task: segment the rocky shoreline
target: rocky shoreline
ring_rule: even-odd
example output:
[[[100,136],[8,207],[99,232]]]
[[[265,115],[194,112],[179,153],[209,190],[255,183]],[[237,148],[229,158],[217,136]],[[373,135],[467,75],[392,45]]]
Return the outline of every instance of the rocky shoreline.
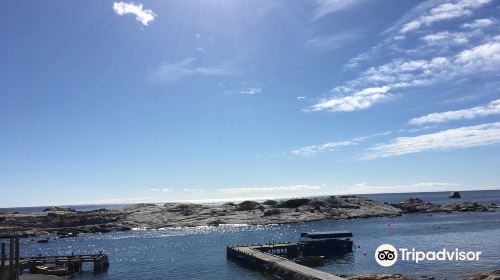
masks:
[[[281,201],[268,200],[263,202],[249,201],[238,203],[227,203],[213,206],[185,203],[167,203],[162,205],[152,204],[138,204],[115,210],[102,209],[90,211],[76,211],[70,208],[58,207],[49,207],[42,212],[34,213],[21,213],[5,211],[0,211],[0,238],[6,238],[14,236],[29,237],[37,236],[51,233],[63,237],[75,236],[80,233],[102,233],[114,231],[125,231],[134,228],[155,229],[171,227],[219,226],[225,224],[238,224],[259,225],[292,223],[327,220],[398,216],[409,213],[460,212],[482,212],[495,211],[499,206],[492,204],[487,205],[469,202],[442,205],[423,201],[417,198],[413,198],[396,204],[390,204],[356,196],[328,196],[326,197],[289,199]]]
[[[371,275],[361,275],[349,277],[346,279],[351,280],[418,280],[434,280],[434,277],[428,277],[424,276],[417,278],[412,278],[399,274],[373,274]],[[465,278],[463,280],[500,280],[500,270],[496,270],[494,271],[488,272]]]

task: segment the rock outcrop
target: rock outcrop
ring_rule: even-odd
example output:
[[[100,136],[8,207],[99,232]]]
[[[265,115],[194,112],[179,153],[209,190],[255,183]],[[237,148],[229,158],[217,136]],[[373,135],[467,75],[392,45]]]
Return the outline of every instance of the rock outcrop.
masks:
[[[357,196],[327,196],[312,198],[301,198],[278,201],[269,200],[262,203],[255,201],[246,201],[239,203],[228,203],[212,206],[188,203],[167,203],[163,205],[153,204],[138,204],[115,210],[76,211],[72,209],[63,207],[49,207],[42,212],[34,213],[20,213],[5,211],[0,212],[0,238],[15,236],[34,236],[53,233],[63,237],[75,236],[80,233],[102,233],[112,231],[121,231],[136,228],[156,229],[160,228],[171,227],[216,226],[226,224],[238,224],[259,225],[292,223],[312,221],[377,217],[396,216],[408,213],[418,213],[464,211],[489,211],[498,207],[494,205],[484,205],[469,202],[457,204],[442,205],[426,202],[416,198],[392,205]]]
[[[484,273],[477,275],[473,276],[469,278],[463,279],[466,280],[500,280],[500,270],[495,270],[495,271]]]
[[[407,200],[399,203],[393,204],[392,205],[397,208],[401,209],[403,213],[420,213],[443,212],[450,212],[454,211],[467,212],[487,212],[498,208],[498,206],[494,204],[487,205],[479,204],[475,202],[466,202],[454,204],[437,204],[424,201],[418,198],[411,198]]]
[[[400,274],[372,274],[370,275],[361,275],[349,277],[346,279],[351,280],[412,280],[412,278],[407,277]]]

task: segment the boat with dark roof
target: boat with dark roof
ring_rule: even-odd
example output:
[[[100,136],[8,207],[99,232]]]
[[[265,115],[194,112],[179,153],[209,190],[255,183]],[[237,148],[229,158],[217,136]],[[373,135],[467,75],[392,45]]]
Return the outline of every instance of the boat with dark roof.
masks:
[[[345,231],[330,231],[328,232],[309,232],[301,233],[301,238],[297,243],[299,252],[304,255],[335,255],[348,253],[353,251],[354,242],[350,239],[354,236],[351,232]]]

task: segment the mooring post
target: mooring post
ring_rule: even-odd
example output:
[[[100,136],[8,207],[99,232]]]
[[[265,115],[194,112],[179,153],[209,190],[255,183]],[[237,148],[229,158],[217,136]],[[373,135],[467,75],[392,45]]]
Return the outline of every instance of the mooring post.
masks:
[[[4,241],[2,241],[1,244],[1,250],[0,267],[0,276],[3,276],[5,270],[6,252],[6,245]]]
[[[103,270],[103,266],[102,261],[100,258],[96,260],[94,260],[94,272],[102,272]]]
[[[14,239],[12,238],[10,238],[9,251],[9,271],[10,279],[15,279],[14,276]]]
[[[20,242],[19,237],[16,237],[15,240],[15,267],[16,271],[15,276],[16,274],[16,279],[18,278],[17,276],[19,275],[20,271],[19,263],[20,259],[20,251],[19,253],[20,247]]]

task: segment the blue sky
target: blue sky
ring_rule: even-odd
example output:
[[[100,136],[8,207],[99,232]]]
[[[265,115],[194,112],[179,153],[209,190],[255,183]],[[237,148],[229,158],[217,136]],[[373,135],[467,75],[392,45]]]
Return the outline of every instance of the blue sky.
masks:
[[[0,60],[0,206],[163,201],[278,197],[323,194],[499,189],[500,179],[500,2],[484,0],[427,1],[349,0],[287,1],[96,1],[9,1],[2,1]]]

